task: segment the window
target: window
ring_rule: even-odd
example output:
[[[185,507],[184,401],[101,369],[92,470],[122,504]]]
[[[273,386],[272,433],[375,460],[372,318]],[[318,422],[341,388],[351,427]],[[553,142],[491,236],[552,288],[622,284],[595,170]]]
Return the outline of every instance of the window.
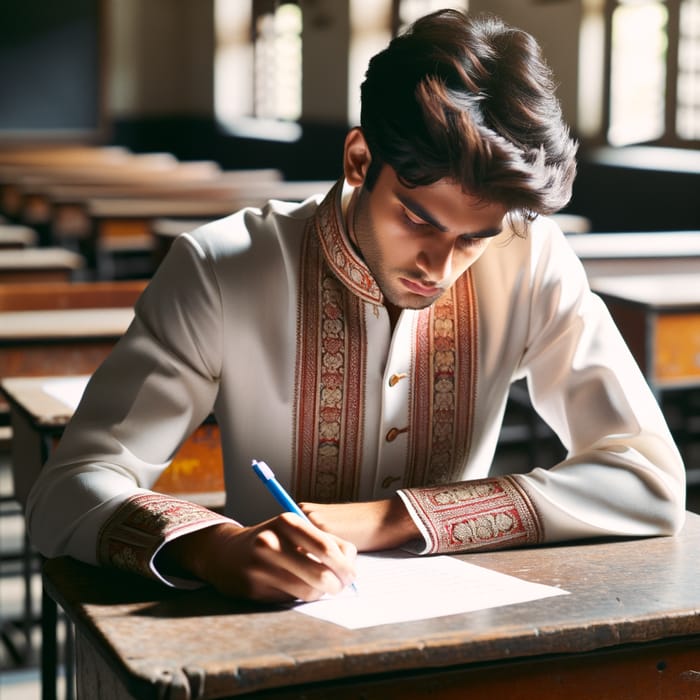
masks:
[[[302,13],[298,4],[288,2],[280,4],[256,15],[254,49],[255,60],[254,71],[254,116],[275,119],[297,120],[301,115],[302,46],[301,34],[302,24]]]
[[[300,118],[302,110],[301,88],[302,74],[302,12],[298,3],[275,0],[215,0],[216,51],[215,56],[215,109],[218,120],[236,134],[291,140],[298,138],[299,130],[294,122]]]
[[[300,132],[297,122],[303,117],[302,78],[303,2],[280,0],[215,0],[216,53],[215,58],[215,109],[218,120],[236,134],[290,140],[298,138]],[[393,35],[420,16],[445,6],[468,10],[468,0],[348,0],[349,24],[349,51],[348,74],[337,78],[347,82],[348,122],[351,126],[359,123],[360,101],[360,87],[370,57],[385,47]],[[327,85],[311,85],[312,90],[324,95]]]
[[[642,143],[652,143],[657,145],[695,147],[700,139],[700,0],[584,0],[581,36],[579,127],[583,136],[600,137],[614,147]]]

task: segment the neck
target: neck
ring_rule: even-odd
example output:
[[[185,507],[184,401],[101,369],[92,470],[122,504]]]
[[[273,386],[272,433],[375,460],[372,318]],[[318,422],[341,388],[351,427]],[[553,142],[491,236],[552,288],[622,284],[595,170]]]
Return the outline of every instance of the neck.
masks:
[[[355,233],[355,211],[359,188],[355,188],[347,204],[345,212],[345,222],[348,238],[356,253],[362,258],[362,254],[357,244],[357,239]],[[402,310],[401,308],[385,300],[385,307],[387,310],[390,323],[391,332],[393,333]]]
[[[355,233],[355,209],[358,192],[358,188],[355,188],[352,193],[347,204],[345,212],[345,225],[348,237],[349,240],[356,253],[362,257],[357,244],[357,239]]]
[[[385,300],[385,307],[387,311],[390,323],[392,335],[397,323],[402,310],[401,308]]]

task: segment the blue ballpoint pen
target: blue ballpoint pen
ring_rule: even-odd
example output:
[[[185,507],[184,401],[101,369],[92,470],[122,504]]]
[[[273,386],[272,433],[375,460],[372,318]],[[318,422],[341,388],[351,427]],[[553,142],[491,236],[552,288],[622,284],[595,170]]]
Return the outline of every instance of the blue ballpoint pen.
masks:
[[[310,523],[308,518],[299,507],[296,503],[277,480],[271,468],[264,461],[252,460],[252,466],[254,471],[284,510],[295,513],[303,519]]]
[[[276,500],[283,507],[285,511],[293,512],[306,521],[311,522],[306,515],[277,480],[272,470],[264,461],[252,460],[252,467],[254,471]],[[357,589],[355,583],[351,583],[351,588],[357,593]]]

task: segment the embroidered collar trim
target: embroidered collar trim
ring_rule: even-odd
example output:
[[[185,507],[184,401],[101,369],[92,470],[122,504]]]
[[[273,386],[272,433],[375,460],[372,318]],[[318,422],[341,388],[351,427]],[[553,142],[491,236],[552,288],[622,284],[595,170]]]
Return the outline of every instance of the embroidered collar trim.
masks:
[[[367,266],[355,251],[348,236],[342,209],[343,180],[341,179],[332,188],[319,206],[316,217],[316,228],[324,256],[333,272],[342,283],[363,300],[376,305],[384,304],[384,296]]]

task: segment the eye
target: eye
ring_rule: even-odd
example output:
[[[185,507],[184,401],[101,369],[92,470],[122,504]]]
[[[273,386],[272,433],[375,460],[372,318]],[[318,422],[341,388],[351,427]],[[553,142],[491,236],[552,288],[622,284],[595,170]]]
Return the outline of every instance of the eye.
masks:
[[[402,212],[404,220],[412,227],[417,228],[430,226],[426,222],[419,218],[412,212],[406,208],[402,208]]]
[[[458,240],[459,242],[459,246],[464,249],[477,248],[481,246],[484,243],[485,239],[480,237],[470,236],[460,236]]]

